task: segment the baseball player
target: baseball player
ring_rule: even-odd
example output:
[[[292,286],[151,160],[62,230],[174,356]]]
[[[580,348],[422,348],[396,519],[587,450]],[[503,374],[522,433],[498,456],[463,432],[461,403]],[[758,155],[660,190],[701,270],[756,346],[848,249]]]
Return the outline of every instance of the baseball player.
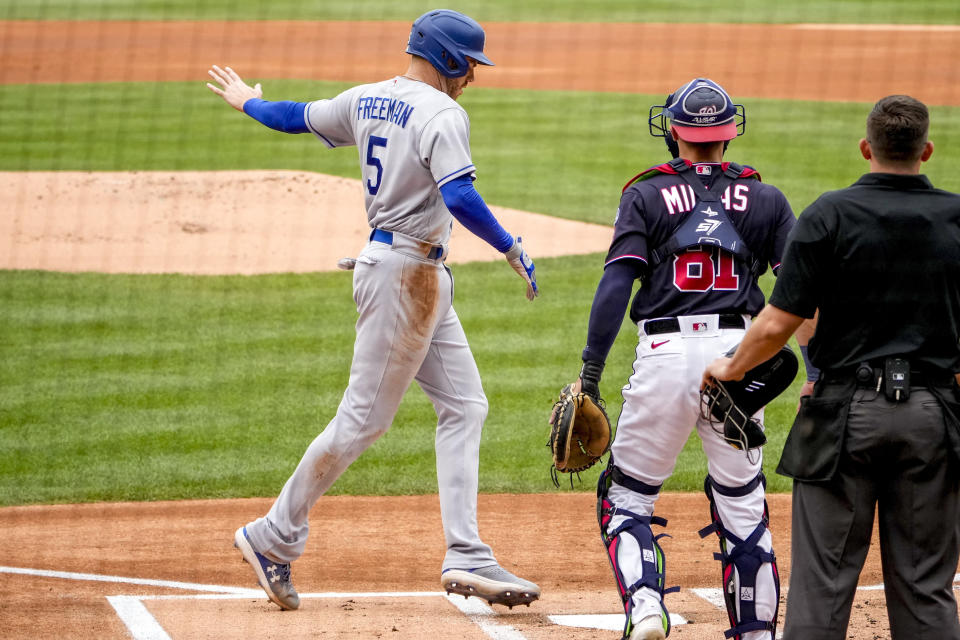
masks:
[[[479,538],[477,518],[478,460],[481,431],[488,409],[477,366],[452,303],[453,279],[445,263],[453,217],[497,249],[524,280],[528,300],[539,294],[533,264],[517,239],[502,228],[473,186],[476,171],[470,155],[468,116],[456,100],[474,76],[476,64],[493,65],[483,52],[485,34],[479,23],[453,10],[429,11],[413,23],[406,51],[411,57],[406,73],[381,82],[356,86],[333,98],[306,103],[264,101],[260,84],[250,88],[232,69],[214,66],[209,73],[216,83],[206,85],[226,102],[267,126],[288,133],[312,133],[328,147],[357,146],[367,215],[371,229],[370,240],[356,259],[353,280],[354,298],[359,312],[349,383],[334,418],[310,446],[267,514],[235,531],[235,543],[270,599],[283,609],[297,609],[300,600],[291,581],[290,564],[302,555],[308,534],[308,515],[312,506],[357,457],[389,428],[404,394],[414,379],[430,398],[437,412],[436,457],[440,507],[447,549],[442,567],[441,584],[448,591],[512,607],[538,599],[540,587],[501,568],[489,547]]]
[[[761,182],[757,170],[722,160],[727,144],[743,130],[745,111],[714,81],[698,77],[669,95],[664,105],[651,108],[650,133],[665,138],[674,160],[643,171],[623,188],[612,241],[592,306],[581,374],[574,391],[596,392],[606,357],[619,330],[636,279],[642,283],[630,307],[630,318],[637,324],[639,338],[633,372],[623,390],[624,401],[608,466],[598,481],[598,510],[601,533],[626,612],[624,639],[643,640],[664,639],[671,629],[664,601],[664,557],[653,528],[666,526],[666,520],[653,515],[657,497],[692,429],[696,428],[709,462],[705,484],[712,522],[703,534],[718,533],[727,609],[732,627],[727,636],[741,640],[774,640],[780,584],[767,521],[764,480],[757,448],[750,457],[729,445],[700,412],[700,378],[705,365],[737,344],[765,300],[756,280],[770,265],[776,273],[787,235],[796,220],[786,199],[777,188]]]

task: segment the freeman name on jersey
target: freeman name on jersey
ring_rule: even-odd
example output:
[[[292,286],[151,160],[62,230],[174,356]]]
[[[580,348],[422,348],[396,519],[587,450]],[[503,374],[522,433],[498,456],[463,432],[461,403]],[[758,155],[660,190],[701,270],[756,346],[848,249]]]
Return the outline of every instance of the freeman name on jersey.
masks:
[[[357,110],[357,119],[375,119],[388,121],[401,127],[405,128],[414,108],[401,100],[378,96],[376,97],[364,97],[359,99]]]

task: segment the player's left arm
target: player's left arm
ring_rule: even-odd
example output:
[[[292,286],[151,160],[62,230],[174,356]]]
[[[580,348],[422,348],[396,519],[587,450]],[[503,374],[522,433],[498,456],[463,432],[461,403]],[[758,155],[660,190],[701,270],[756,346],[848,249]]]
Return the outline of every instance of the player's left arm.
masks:
[[[774,219],[771,236],[772,240],[772,249],[770,257],[770,266],[774,275],[778,275],[783,256],[789,236],[796,223],[796,217],[787,199],[779,190],[774,188]]]
[[[628,189],[622,195],[614,225],[614,236],[605,261],[604,270],[594,296],[588,323],[587,338],[581,357],[583,363],[579,378],[571,385],[577,393],[581,388],[586,393],[599,397],[599,384],[606,359],[618,334],[632,294],[634,282],[644,276],[648,270],[645,256],[647,252],[645,210],[639,189]]]
[[[451,213],[463,226],[502,253],[513,268],[528,284],[527,298],[533,300],[539,293],[534,264],[522,247],[520,238],[515,238],[502,227],[473,185],[472,174],[464,174],[441,185],[440,191],[446,206]]]
[[[498,251],[505,254],[514,244],[514,237],[502,227],[474,186],[472,178],[470,174],[461,176],[442,185],[440,191],[445,204],[452,215],[472,233],[485,241]]]

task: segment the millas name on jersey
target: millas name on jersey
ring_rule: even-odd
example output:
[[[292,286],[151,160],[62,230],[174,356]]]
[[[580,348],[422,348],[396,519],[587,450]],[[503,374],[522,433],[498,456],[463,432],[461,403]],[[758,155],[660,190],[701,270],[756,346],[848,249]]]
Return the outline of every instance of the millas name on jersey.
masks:
[[[694,206],[696,201],[693,188],[686,184],[679,184],[659,189],[664,202],[670,215],[690,211]],[[735,184],[727,187],[724,191],[721,200],[725,210],[743,211],[747,210],[750,187],[746,184]]]

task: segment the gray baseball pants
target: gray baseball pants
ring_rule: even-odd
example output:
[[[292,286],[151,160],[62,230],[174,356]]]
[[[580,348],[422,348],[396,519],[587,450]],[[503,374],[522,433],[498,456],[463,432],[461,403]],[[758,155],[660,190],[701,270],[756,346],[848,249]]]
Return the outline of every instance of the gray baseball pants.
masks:
[[[395,233],[393,246],[371,241],[358,257],[354,275],[354,296],[359,315],[349,382],[334,418],[310,445],[267,514],[246,526],[254,549],[276,562],[291,563],[302,555],[309,531],[308,515],[313,505],[360,454],[388,430],[408,387],[415,379],[432,402],[438,417],[435,445],[439,499],[447,549],[442,569],[481,567],[497,563],[490,548],[479,538],[477,518],[478,467],[481,432],[488,408],[479,372],[458,317],[452,306],[453,278],[441,260],[427,259],[428,248]]]

